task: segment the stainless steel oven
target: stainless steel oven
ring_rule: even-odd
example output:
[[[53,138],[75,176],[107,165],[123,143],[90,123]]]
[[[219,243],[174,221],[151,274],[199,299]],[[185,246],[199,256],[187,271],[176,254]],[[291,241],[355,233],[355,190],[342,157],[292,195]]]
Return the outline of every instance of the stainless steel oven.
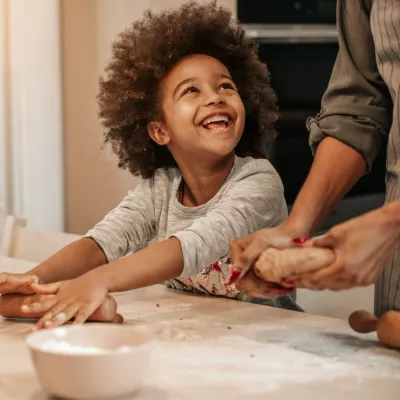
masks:
[[[277,124],[278,137],[273,146],[271,160],[281,177],[285,187],[285,196],[289,206],[293,203],[309,171],[312,161],[312,156],[308,143],[308,133],[306,129],[307,117],[314,116],[319,112],[321,99],[329,80],[338,49],[337,33],[335,21],[336,17],[336,0],[238,0],[237,9],[238,19],[244,26],[249,36],[259,43],[259,55],[262,61],[266,63],[271,73],[272,85],[278,96],[280,112],[280,118]],[[370,210],[382,204],[385,190],[385,156],[383,153],[376,162],[372,171],[361,179],[348,194],[328,221],[323,229],[327,228],[333,224]]]

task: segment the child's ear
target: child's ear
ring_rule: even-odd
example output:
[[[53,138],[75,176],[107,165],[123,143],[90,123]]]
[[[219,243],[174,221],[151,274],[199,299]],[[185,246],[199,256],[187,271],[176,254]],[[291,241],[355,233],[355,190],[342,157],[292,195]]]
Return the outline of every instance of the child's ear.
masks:
[[[162,123],[157,121],[153,121],[149,123],[148,122],[147,129],[148,133],[151,139],[156,143],[161,146],[164,146],[169,144],[171,140]]]

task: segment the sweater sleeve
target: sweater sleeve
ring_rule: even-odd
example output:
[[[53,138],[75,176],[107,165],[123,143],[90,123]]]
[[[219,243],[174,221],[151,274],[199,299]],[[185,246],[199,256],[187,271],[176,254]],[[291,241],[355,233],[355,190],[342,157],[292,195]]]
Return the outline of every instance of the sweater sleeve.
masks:
[[[155,212],[154,208],[153,179],[149,179],[143,181],[123,199],[121,203],[114,209],[108,213],[104,219],[97,224],[84,236],[91,238],[97,242],[104,252],[108,262],[112,261],[124,256],[129,253],[137,251],[146,246],[151,239],[155,236]]]
[[[172,235],[180,240],[184,258],[184,267],[181,276],[194,276],[207,266],[224,257],[229,255],[230,244],[232,240],[246,236],[260,229],[279,225],[287,216],[287,207],[284,199],[282,182],[274,169],[270,166],[266,171],[256,172],[240,180],[231,182],[221,200],[204,216],[198,219],[189,227]]]
[[[339,49],[337,58],[328,87],[323,97],[321,112],[315,117],[308,120],[307,125],[310,135],[310,144],[314,153],[322,139],[328,136],[337,139],[355,149],[364,157],[369,170],[386,141],[391,124],[392,103],[390,95],[386,86],[378,71],[374,43],[370,25],[370,7],[366,2],[351,0],[337,1],[337,18]]]

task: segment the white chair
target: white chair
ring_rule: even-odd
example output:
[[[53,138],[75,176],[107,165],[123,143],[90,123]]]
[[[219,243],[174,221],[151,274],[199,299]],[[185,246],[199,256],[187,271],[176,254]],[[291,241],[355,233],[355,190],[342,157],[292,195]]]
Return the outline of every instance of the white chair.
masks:
[[[340,291],[314,291],[301,289],[297,290],[297,303],[308,313],[330,317],[343,319],[347,319],[352,312],[359,309],[363,309],[374,313],[374,286],[372,285],[367,287],[363,287]]]
[[[40,263],[65,246],[74,241],[80,239],[79,235],[57,232],[53,232],[34,230],[27,227],[27,220],[11,216],[7,216],[3,230],[2,251],[1,255],[5,257],[14,258]]]

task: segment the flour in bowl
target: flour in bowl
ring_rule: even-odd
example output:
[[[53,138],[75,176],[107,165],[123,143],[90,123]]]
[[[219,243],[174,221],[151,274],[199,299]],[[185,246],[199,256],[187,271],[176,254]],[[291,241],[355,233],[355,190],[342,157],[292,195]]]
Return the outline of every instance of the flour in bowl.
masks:
[[[96,347],[83,346],[73,345],[66,341],[54,340],[50,340],[41,345],[41,350],[48,352],[63,354],[72,354],[81,355],[85,354],[89,355],[94,354],[106,354],[110,352],[116,352],[121,353],[129,351],[132,348],[128,346],[120,346],[119,348],[115,349],[108,350]]]

